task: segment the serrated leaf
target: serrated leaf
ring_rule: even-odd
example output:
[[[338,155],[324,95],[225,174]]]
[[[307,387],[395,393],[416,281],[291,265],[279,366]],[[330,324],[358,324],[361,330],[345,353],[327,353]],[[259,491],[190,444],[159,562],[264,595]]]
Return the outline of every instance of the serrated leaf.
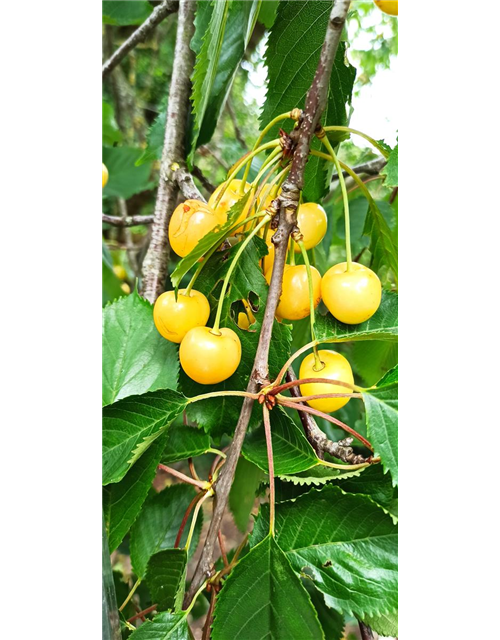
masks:
[[[136,162],[142,154],[142,150],[137,148],[127,147],[102,147],[102,154],[103,161],[107,168],[109,173],[109,180],[103,190],[104,195],[120,197],[126,200],[132,196],[153,187],[154,183],[150,181],[151,167],[151,162],[144,163],[140,166],[136,166]]]
[[[250,516],[256,497],[256,492],[264,475],[262,471],[255,465],[244,458],[240,456],[236,469],[234,478],[229,495],[229,505],[235,524],[242,533],[246,533]]]
[[[104,24],[116,25],[123,26],[140,24],[147,19],[153,9],[150,3],[145,0],[136,0],[132,1],[128,0],[103,0],[102,5],[102,16]]]
[[[398,144],[393,150],[392,150],[390,154],[386,165],[381,172],[381,174],[386,176],[385,185],[390,188],[397,187],[398,185]]]
[[[215,80],[231,2],[227,0],[220,0],[214,3],[210,21],[204,36],[200,52],[197,56],[192,81],[193,90],[191,98],[193,106],[194,121],[191,139],[191,150],[187,159],[188,165],[192,166],[195,149],[209,100]]]
[[[379,388],[385,386],[398,382],[398,365],[396,364],[393,368],[388,371],[377,383],[375,386]]]
[[[363,392],[363,398],[366,410],[367,435],[374,448],[374,456],[380,456],[385,471],[389,471],[394,485],[398,485],[398,386],[397,381],[391,383],[397,375],[397,367],[384,376],[385,384],[380,386],[381,380],[376,387]]]
[[[350,361],[358,374],[362,376],[367,386],[371,386],[393,367],[397,363],[398,353],[398,346],[396,342],[374,340],[370,341],[357,342],[352,345],[351,357]]]
[[[190,640],[187,618],[186,614],[163,612],[157,615],[151,620],[147,620],[135,631],[130,636],[130,640]]]
[[[291,502],[284,502],[276,504],[276,540],[297,573],[307,575],[325,596],[325,603],[341,612],[359,617],[389,613],[397,608],[397,528],[386,513],[365,496],[343,493],[338,487],[329,485],[319,491],[313,490]],[[269,506],[264,504],[256,522],[250,542],[253,546],[266,535],[268,527]]]
[[[210,447],[210,437],[201,429],[194,427],[183,425],[172,426],[168,431],[166,444],[161,459],[162,464],[169,464],[205,453]]]
[[[365,322],[355,325],[349,325],[339,322],[329,312],[325,316],[317,315],[316,320],[316,332],[318,340],[322,342],[339,342],[369,340],[380,340],[397,341],[398,335],[398,297],[396,293],[383,291],[380,307],[372,317]]]
[[[161,434],[168,428],[171,423],[185,408],[187,400],[183,395],[175,391],[167,389],[130,397],[103,408],[103,444],[102,448],[103,464],[103,485],[120,481],[130,468]]]
[[[153,320],[153,306],[135,292],[105,307],[103,311],[103,349],[102,353],[103,373],[103,405],[109,404],[126,397],[166,388],[176,389],[179,368],[177,346],[166,340],[158,333]]]
[[[355,477],[360,475],[362,470],[349,470],[343,471],[339,469],[334,469],[318,464],[318,465],[295,475],[280,475],[279,478],[286,482],[290,482],[296,485],[303,486],[308,486],[312,485],[319,486],[323,485],[333,480]]]
[[[276,476],[294,474],[317,465],[318,460],[314,451],[302,431],[280,407],[275,407],[270,413],[271,431],[273,450],[274,472]],[[264,471],[268,473],[267,449],[263,424],[247,435],[243,444],[242,453],[247,459]]]
[[[195,84],[193,88],[193,109],[195,116],[191,121],[191,130],[188,134],[191,144],[191,160],[196,148],[210,142],[227,97],[230,91],[234,77],[241,61],[256,17],[256,12],[260,4],[259,0],[232,0],[227,3],[227,20],[222,36],[222,42],[218,57],[214,61],[214,73],[202,114],[201,110],[203,106],[200,100],[200,95],[197,90],[196,80],[203,81],[203,86],[209,84],[208,75],[198,78],[196,69],[194,77]],[[197,49],[199,40],[198,31],[202,31],[206,38],[211,38],[212,21],[207,28],[204,18],[196,23],[197,31],[191,45],[197,56],[197,64],[203,65],[203,57],[209,52],[204,39],[201,50]],[[207,9],[201,5],[201,11],[206,13]],[[214,4],[225,4],[220,1]],[[215,20],[214,13],[211,18]]]
[[[398,613],[397,610],[388,614],[383,614],[379,616],[364,616],[363,622],[369,626],[374,631],[382,637],[398,637]]]
[[[319,620],[324,632],[326,640],[341,640],[344,636],[343,632],[345,624],[344,616],[336,610],[329,607],[325,603],[323,594],[314,587],[309,579],[304,579],[303,583],[307,590],[318,615]]]
[[[212,640],[224,640],[269,638],[279,640],[324,640],[324,635],[307,592],[293,571],[287,558],[271,536],[267,536],[244,557],[238,563],[225,582],[217,599],[214,616]]]
[[[376,272],[383,266],[387,267],[392,271],[397,284],[398,272],[398,266],[397,239],[391,230],[383,214],[378,205],[368,192],[366,192],[369,208],[365,223],[364,234],[370,236],[370,243],[369,248],[372,255],[372,261],[371,268]]]
[[[214,391],[246,389],[252,369],[262,324],[268,292],[268,286],[258,264],[260,259],[268,250],[261,238],[253,238],[240,257],[231,277],[230,287],[224,299],[220,326],[226,326],[235,331],[240,339],[242,348],[242,359],[237,371],[225,381],[217,385],[199,385],[181,372],[180,383],[184,392],[191,397],[200,394]],[[188,416],[215,437],[225,433],[232,435],[239,416],[243,399],[235,397],[224,397],[205,400],[190,404],[187,410]],[[237,245],[226,252],[216,252],[209,261],[201,273],[196,283],[196,288],[208,297],[212,308],[212,321],[215,314],[222,281],[239,246]],[[289,326],[275,321],[270,345],[269,360],[270,376],[275,376],[288,357],[291,338],[291,330]],[[232,304],[243,299],[247,300],[253,306],[255,321],[247,331],[238,327],[232,309]],[[251,422],[251,427],[261,419],[261,410],[255,405]]]
[[[172,610],[178,611],[181,607],[184,594],[184,587],[186,575],[187,561],[187,554],[186,549],[174,548],[172,549],[165,549],[154,554],[149,559],[144,579],[150,591],[153,602],[157,603],[157,611]]]
[[[194,487],[183,484],[175,484],[158,493],[152,493],[147,499],[139,516],[133,526],[130,533],[130,553],[133,570],[138,577],[144,577],[149,560],[153,554],[165,549],[172,549],[184,515],[191,501],[196,494]],[[198,541],[202,523],[202,513],[200,510],[189,552],[189,557],[195,551]],[[180,548],[185,545],[193,514],[191,514],[186,524],[180,543]]]
[[[102,140],[103,144],[112,146],[113,144],[122,141],[122,134],[116,122],[112,105],[104,101],[102,103]]]
[[[165,443],[166,434],[158,438],[130,470],[120,482],[107,485],[104,489],[104,509],[110,552],[117,548],[136,519],[145,500],[150,490]]]
[[[294,108],[304,108],[305,98],[313,80],[323,43],[332,6],[331,1],[315,0],[282,0],[279,4],[275,21],[271,30],[265,59],[268,69],[268,90],[261,118],[262,127],[278,115]],[[330,80],[327,104],[321,120],[323,125],[347,125],[346,105],[351,99],[353,85],[356,71],[345,59],[346,43],[341,41],[338,48]],[[331,164],[324,160],[312,156],[308,161],[305,172],[304,200],[317,202],[327,193],[331,174]],[[277,136],[281,122],[270,131],[269,139]],[[312,148],[321,149],[322,144],[315,138],[312,143]],[[331,135],[331,141],[335,143],[335,137]]]
[[[149,161],[152,161],[156,159],[161,159],[164,142],[166,121],[166,115],[167,105],[163,109],[155,119],[147,131],[146,138],[147,146],[135,162],[135,166],[140,166]]]
[[[262,23],[268,30],[273,26],[276,16],[276,12],[279,4],[279,0],[263,0],[261,4],[258,16],[258,22]]]

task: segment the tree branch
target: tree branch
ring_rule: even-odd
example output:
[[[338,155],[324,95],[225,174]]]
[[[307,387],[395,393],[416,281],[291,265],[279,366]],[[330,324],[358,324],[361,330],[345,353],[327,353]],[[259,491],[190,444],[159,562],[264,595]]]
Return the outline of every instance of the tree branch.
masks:
[[[185,165],[180,165],[174,172],[174,177],[183,195],[187,199],[195,199],[206,203],[206,200],[194,183],[193,177]]]
[[[361,621],[358,621],[362,640],[374,640],[374,637],[372,629]]]
[[[296,210],[303,185],[305,167],[312,135],[326,104],[327,90],[335,56],[351,0],[335,0],[333,6],[319,62],[312,85],[307,95],[304,115],[298,131],[298,142],[294,154],[290,173],[283,186],[284,195],[280,196],[281,208],[278,228],[272,239],[275,246],[275,259],[257,351],[247,390],[253,393],[268,380],[268,355],[275,315],[281,293],[283,275],[289,236],[296,223]],[[215,486],[217,498],[205,544],[184,602],[185,607],[190,603],[196,591],[210,573],[215,543],[225,509],[235,470],[253,407],[253,399],[245,398],[227,457]]]
[[[211,194],[215,191],[216,187],[210,182],[199,167],[195,165],[193,168],[192,173],[194,177],[198,178],[202,184],[205,189]]]
[[[160,176],[151,235],[151,241],[143,265],[143,276],[142,295],[153,304],[158,296],[163,292],[168,270],[169,243],[168,238],[168,227],[171,215],[175,207],[178,188],[171,166],[175,162],[179,163],[183,161],[185,132],[189,106],[190,80],[194,64],[194,52],[189,48],[194,31],[195,0],[180,0],[173,69],[169,93],[164,143],[160,171]]]
[[[139,215],[135,216],[130,216],[122,217],[112,216],[102,213],[102,221],[113,226],[120,227],[128,227],[140,225],[148,225],[153,223],[154,219],[154,215],[147,215],[143,216]]]
[[[359,165],[351,169],[357,174],[377,175],[381,170],[387,163],[386,159],[381,157]],[[345,178],[349,178],[350,177],[346,170],[342,172],[342,173]],[[339,179],[335,173],[332,178],[332,182]]]
[[[154,9],[146,21],[119,47],[103,65],[102,70],[102,78],[104,79],[123,59],[137,44],[144,41],[157,25],[161,23],[167,16],[177,11],[179,5],[178,0],[165,0],[161,4]]]

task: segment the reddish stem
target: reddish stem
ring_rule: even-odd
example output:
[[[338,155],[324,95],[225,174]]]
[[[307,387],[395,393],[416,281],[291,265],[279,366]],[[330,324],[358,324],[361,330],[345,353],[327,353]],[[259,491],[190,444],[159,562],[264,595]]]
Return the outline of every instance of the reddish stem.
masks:
[[[287,401],[294,402],[306,402],[310,400],[330,398],[362,398],[362,394],[356,393],[351,394],[343,393],[329,393],[325,394],[318,394],[306,396],[296,396],[293,398],[287,398]]]
[[[155,610],[158,605],[159,604],[154,604],[149,607],[139,612],[135,615],[128,619],[127,622],[131,623],[137,619],[142,618],[149,613],[150,613]]]
[[[182,481],[195,486],[204,490],[206,489],[205,483],[203,481],[195,480],[177,470],[162,464],[158,464],[158,468],[182,480]]]
[[[351,390],[354,388],[354,385],[346,382],[324,378],[305,378],[284,383],[272,388],[268,393],[268,395],[274,395],[292,387],[307,384],[313,383],[328,384],[336,385],[345,387]]]
[[[203,629],[202,640],[210,640],[210,635],[213,613],[215,605],[217,592],[216,593],[215,585],[213,585],[212,588],[209,608]]]
[[[182,521],[174,544],[174,548],[177,548],[179,546],[182,535],[188,519],[194,507],[199,500],[203,497],[204,493],[200,492],[193,498],[188,507],[185,513]]]
[[[373,448],[369,441],[349,426],[337,419],[327,414],[308,406],[280,399],[278,399],[278,404],[317,416],[322,418],[342,428],[365,445],[372,452]]]
[[[218,535],[218,539],[222,557],[225,567],[228,567],[229,565],[224,542],[221,531],[219,528]]]
[[[268,468],[270,487],[270,495],[269,499],[270,505],[270,532],[274,537],[275,509],[275,496],[274,473],[273,453],[271,431],[271,427],[269,415],[269,411],[266,405],[264,403],[263,409],[264,426],[266,439],[268,462]]]
[[[196,471],[193,460],[190,456],[190,458],[188,458],[188,463],[191,475],[195,480],[200,481],[200,479]]]

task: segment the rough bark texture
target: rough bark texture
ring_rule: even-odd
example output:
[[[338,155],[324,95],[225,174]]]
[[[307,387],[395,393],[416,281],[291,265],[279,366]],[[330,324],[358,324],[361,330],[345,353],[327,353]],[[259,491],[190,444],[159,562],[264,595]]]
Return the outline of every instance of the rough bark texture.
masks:
[[[154,216],[150,215],[144,215],[130,216],[122,217],[112,216],[102,213],[102,222],[118,227],[128,227],[140,225],[145,225],[152,224],[154,220]]]
[[[166,0],[156,7],[145,22],[117,49],[103,65],[102,70],[102,78],[104,79],[121,61],[137,44],[144,41],[157,25],[161,23],[166,17],[178,10],[178,0]]]
[[[327,91],[334,60],[349,6],[351,0],[336,0],[333,6],[319,62],[312,85],[308,93],[303,117],[297,133],[297,144],[288,178],[283,185],[280,201],[281,205],[278,228],[272,239],[275,246],[275,258],[266,306],[255,360],[247,391],[254,393],[268,381],[268,355],[275,314],[281,293],[283,274],[289,237],[296,224],[296,212],[303,183],[305,167],[314,130],[326,105]],[[184,602],[185,607],[190,603],[196,591],[211,572],[215,542],[225,509],[236,466],[240,453],[253,406],[253,399],[245,398],[235,431],[234,437],[215,487],[217,499],[204,548]]]
[[[181,192],[185,199],[195,199],[206,203],[206,200],[196,186],[193,180],[193,176],[188,171],[186,167],[182,165],[174,171],[174,177],[179,187]]]
[[[359,165],[352,168],[352,170],[357,174],[377,175],[381,170],[387,163],[387,160],[384,158],[377,158],[370,161]],[[349,178],[349,175],[347,171],[343,171],[342,173],[345,178]],[[332,181],[338,180],[338,176],[336,174],[332,177]]]
[[[181,163],[184,157],[184,140],[189,104],[190,80],[194,63],[194,54],[189,45],[194,33],[194,17],[196,4],[194,0],[180,0],[173,70],[168,103],[164,144],[161,163],[160,178],[154,214],[155,219],[152,227],[151,240],[143,265],[143,274],[142,295],[152,303],[163,292],[167,274],[169,250],[168,235],[168,224],[176,202],[178,187],[171,166],[174,162]]]

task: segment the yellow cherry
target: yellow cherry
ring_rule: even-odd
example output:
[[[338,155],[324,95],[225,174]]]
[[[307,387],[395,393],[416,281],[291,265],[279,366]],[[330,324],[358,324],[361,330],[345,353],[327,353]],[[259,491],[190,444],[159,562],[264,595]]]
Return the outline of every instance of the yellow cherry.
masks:
[[[389,15],[394,16],[398,16],[398,0],[374,0],[375,4],[377,5],[380,10]]]
[[[250,306],[247,301],[248,300],[243,299],[242,301],[245,308],[245,312],[239,312],[238,316],[238,320],[237,324],[239,328],[244,330],[248,330],[250,326],[255,322],[255,317]]]
[[[327,229],[327,216],[325,210],[319,204],[313,203],[304,203],[299,206],[297,217],[297,224],[303,236],[304,245],[307,250],[311,249],[318,245],[325,236]],[[300,246],[294,242],[294,249],[297,254],[301,252]]]
[[[210,314],[210,307],[207,298],[200,292],[192,289],[189,296],[185,295],[186,290],[179,290],[177,300],[175,300],[175,291],[168,291],[160,295],[156,301],[154,306],[153,315],[154,322],[157,329],[162,336],[168,340],[175,343],[180,343],[183,339],[188,331],[194,328],[206,325]]]
[[[171,247],[176,254],[183,257],[189,254],[195,247],[201,238],[218,226],[222,226],[226,219],[225,215],[215,211],[206,204],[198,200],[190,199],[180,204],[174,211],[171,218],[169,228],[169,239]]]
[[[322,378],[354,384],[354,380],[351,367],[347,359],[339,353],[332,350],[319,350],[318,354],[322,363],[323,368],[319,370],[315,370],[315,363],[314,352],[305,357],[300,366],[299,375],[299,379],[314,378]],[[334,385],[326,383],[308,383],[300,386],[301,395],[306,396],[333,393],[351,393],[352,389],[339,385]],[[312,407],[323,412],[330,413],[339,409],[344,406],[349,402],[350,398],[330,398],[311,400],[306,403]]]
[[[226,185],[226,182],[220,184],[210,197],[208,201],[208,205],[219,213],[224,215],[226,220],[229,209],[244,196],[249,189],[250,185],[246,182],[242,193],[240,191],[242,180],[238,179],[233,179],[225,191],[217,205],[216,205],[219,195]],[[251,203],[252,197],[250,196],[247,203],[238,219],[239,222],[243,222],[247,218]],[[233,231],[232,233],[242,233],[244,230],[244,225]]]
[[[213,333],[213,329],[206,327],[196,327],[188,331],[181,343],[179,355],[181,365],[186,374],[192,379],[201,384],[216,384],[230,377],[237,369],[241,360],[241,343],[236,333],[228,328],[221,328],[218,333]]]
[[[282,287],[282,292],[276,313],[279,318],[290,320],[297,320],[310,316],[309,288],[306,265],[285,265]],[[317,307],[321,299],[321,275],[315,267],[311,267],[311,273],[313,285],[313,299],[314,307]],[[270,283],[272,270],[269,270],[265,275],[267,282]]]
[[[104,188],[108,181],[109,175],[107,167],[102,162],[102,188]]]
[[[117,277],[121,280],[125,280],[127,278],[127,274],[125,268],[121,265],[114,265],[113,267],[113,271]]]
[[[351,262],[351,268],[347,272],[347,263],[343,262],[333,266],[323,276],[321,287],[322,299],[332,315],[338,320],[347,324],[359,324],[369,319],[377,310],[380,305],[382,288],[378,276],[369,268],[355,262]]]

